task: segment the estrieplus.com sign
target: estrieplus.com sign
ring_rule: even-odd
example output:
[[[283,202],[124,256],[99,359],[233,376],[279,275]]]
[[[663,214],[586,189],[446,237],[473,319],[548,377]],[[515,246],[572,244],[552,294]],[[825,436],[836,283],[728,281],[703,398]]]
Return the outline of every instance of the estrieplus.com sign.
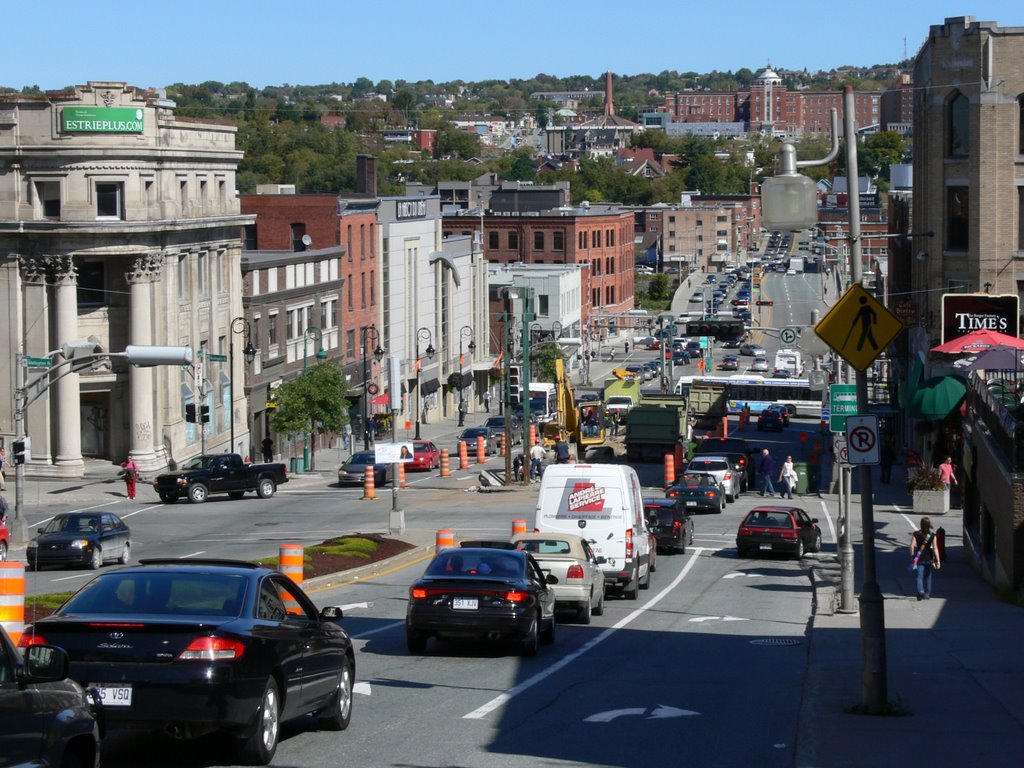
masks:
[[[65,107],[62,111],[62,132],[114,133],[142,133],[144,128],[144,111],[140,108]]]

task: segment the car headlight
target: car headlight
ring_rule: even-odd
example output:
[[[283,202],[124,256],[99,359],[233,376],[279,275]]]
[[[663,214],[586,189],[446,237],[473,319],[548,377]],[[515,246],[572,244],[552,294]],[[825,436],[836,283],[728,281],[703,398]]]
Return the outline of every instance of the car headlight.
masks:
[[[69,547],[76,549],[83,549],[90,546],[90,541],[86,539],[78,539],[70,542]]]

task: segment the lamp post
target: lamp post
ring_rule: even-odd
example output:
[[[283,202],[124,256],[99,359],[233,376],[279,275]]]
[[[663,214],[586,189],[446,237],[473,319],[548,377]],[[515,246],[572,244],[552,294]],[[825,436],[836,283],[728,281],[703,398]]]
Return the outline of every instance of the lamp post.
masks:
[[[459,348],[459,403],[458,426],[463,428],[465,415],[464,398],[464,392],[463,369],[464,362],[463,347],[463,337],[470,337],[470,341],[467,348],[471,356],[475,351],[476,346],[474,340],[472,340],[473,332],[471,326],[465,325],[460,329]]]
[[[256,355],[256,350],[251,341],[251,327],[249,321],[243,317],[237,317],[232,320],[230,325],[231,335],[229,341],[229,367],[230,373],[229,378],[231,390],[231,401],[229,406],[231,452],[235,451],[235,445],[234,441],[235,433],[234,401],[235,397],[234,378],[235,369],[234,364],[234,343],[233,338],[235,334],[243,335],[245,342],[243,353],[247,364],[252,365]]]
[[[312,325],[307,327],[303,334],[303,373],[307,368],[307,359],[308,355],[307,344],[307,339],[311,333],[316,340],[317,347],[315,355],[318,362],[327,359],[327,352],[323,349],[322,342],[322,330],[317,326]],[[310,447],[312,436],[313,424],[311,418],[310,423],[310,427],[307,431],[305,444],[303,450],[303,467],[308,470],[312,469]]]
[[[432,334],[429,328],[423,327],[417,330],[415,371],[416,373],[416,416],[415,439],[421,439],[422,394],[420,388],[421,361],[420,356],[420,340],[425,339],[428,345],[424,351],[429,361],[435,355],[435,350],[432,344]]]
[[[368,451],[370,438],[368,420],[369,381],[370,377],[367,351],[368,347],[368,340],[372,340],[376,345],[373,351],[373,356],[379,363],[386,353],[380,345],[380,336],[374,325],[363,327],[361,332],[362,343],[363,384],[362,413],[362,424],[364,451]],[[392,382],[390,386],[396,386],[398,382]]]

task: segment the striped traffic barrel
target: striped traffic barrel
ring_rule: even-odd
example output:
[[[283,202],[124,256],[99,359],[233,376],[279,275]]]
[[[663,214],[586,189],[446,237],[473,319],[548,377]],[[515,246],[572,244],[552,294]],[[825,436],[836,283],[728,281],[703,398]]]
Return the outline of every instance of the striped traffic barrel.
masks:
[[[304,549],[302,545],[292,544],[281,544],[279,550],[279,570],[290,578],[297,584],[302,584],[304,579]]]
[[[527,529],[525,519],[514,519],[512,526],[512,534],[526,533]]]
[[[460,469],[465,470],[469,469],[468,449],[466,441],[460,439],[459,444],[459,455]]]
[[[485,463],[487,459],[486,452],[486,445],[484,436],[478,435],[476,439],[476,459],[478,464]]]
[[[435,545],[435,551],[439,553],[442,549],[455,547],[455,536],[453,531],[448,529],[441,529],[436,532]]]
[[[451,475],[448,449],[441,449],[440,454],[440,477],[450,477]]]
[[[407,488],[406,481],[405,463],[399,461],[398,466],[398,484],[399,488]]]
[[[671,487],[675,481],[675,462],[673,454],[665,454],[664,459],[664,487],[667,488]]]
[[[0,562],[0,624],[7,633],[13,643],[17,644],[24,631],[25,583],[25,565],[19,562]]]
[[[362,499],[367,500],[376,500],[375,485],[375,477],[374,468],[372,465],[366,467],[364,473],[364,494]]]

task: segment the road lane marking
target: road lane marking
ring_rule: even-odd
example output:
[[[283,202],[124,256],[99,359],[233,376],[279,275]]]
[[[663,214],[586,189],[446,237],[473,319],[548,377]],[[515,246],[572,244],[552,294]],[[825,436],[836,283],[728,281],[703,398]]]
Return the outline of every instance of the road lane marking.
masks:
[[[51,579],[53,583],[77,579],[86,578],[91,576],[91,574],[79,574],[77,575]]]
[[[406,625],[403,619],[402,621],[398,621],[355,635],[355,634],[351,636],[353,640],[360,640],[375,634],[393,629],[393,628]]]
[[[834,525],[826,504],[824,500],[820,500],[819,503],[821,506],[822,511],[828,524],[829,531],[832,538],[832,541],[838,543],[838,539]]]
[[[142,508],[126,514],[119,515],[120,519],[125,519],[131,517],[140,513],[154,509],[162,508],[164,507],[163,503],[151,506]]]
[[[191,553],[180,557],[179,559],[185,559],[199,556],[206,553],[204,551],[196,551],[198,552]]]
[[[527,690],[542,682],[583,655],[614,635],[617,631],[627,626],[650,610],[679,585],[692,569],[705,549],[697,547],[693,549],[694,554],[671,583],[646,603],[629,614],[572,653],[496,697],[482,706],[463,716],[463,719],[481,719]]]
[[[748,577],[753,578],[763,577],[765,575],[759,573],[737,572],[732,572],[721,577],[725,580],[728,580],[738,578],[744,578]]]
[[[357,694],[361,694],[365,695],[370,696],[372,695],[370,683],[366,682],[356,682],[353,687],[353,693]]]
[[[653,708],[639,707],[605,711],[585,718],[583,722],[608,723],[621,716],[647,715],[647,719],[660,719],[699,715],[699,712],[672,707],[665,705],[659,705]]]

